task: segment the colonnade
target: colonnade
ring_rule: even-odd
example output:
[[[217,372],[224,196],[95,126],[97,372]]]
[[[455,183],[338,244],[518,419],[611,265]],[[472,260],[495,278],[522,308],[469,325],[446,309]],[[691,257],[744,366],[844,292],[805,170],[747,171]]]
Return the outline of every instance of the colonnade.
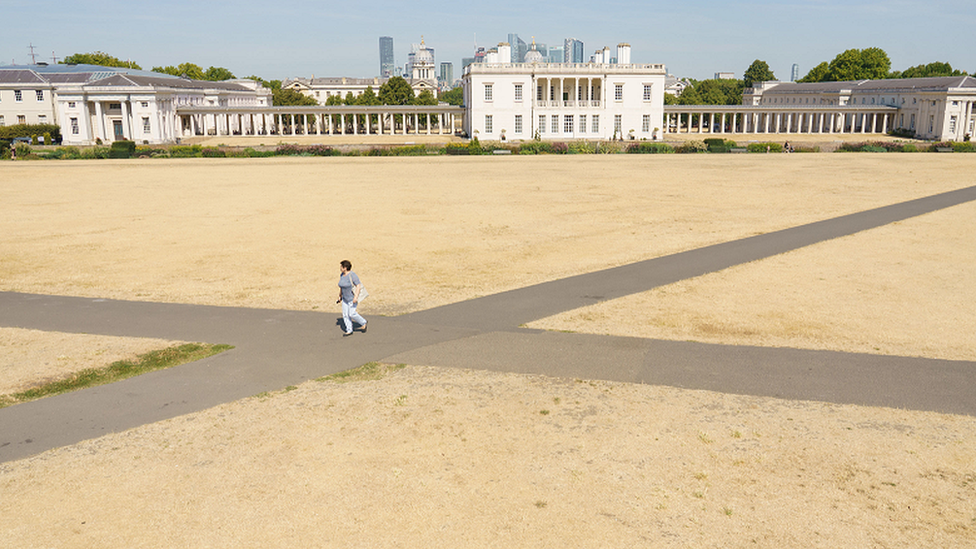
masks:
[[[557,77],[540,77],[534,80],[536,86],[535,95],[535,105],[542,107],[600,107],[603,99],[603,78]]]
[[[665,133],[714,133],[718,134],[767,133],[771,134],[810,133],[886,133],[892,126],[897,109],[893,107],[867,108],[857,107],[827,107],[784,110],[766,106],[734,106],[725,108],[709,106],[665,106]]]
[[[182,107],[177,110],[184,136],[223,135],[257,136],[262,135],[454,135],[457,122],[463,115],[463,108],[451,106],[370,106],[354,107],[348,106],[328,107],[302,107],[291,109],[287,107],[258,108],[254,107],[236,109],[224,107]]]

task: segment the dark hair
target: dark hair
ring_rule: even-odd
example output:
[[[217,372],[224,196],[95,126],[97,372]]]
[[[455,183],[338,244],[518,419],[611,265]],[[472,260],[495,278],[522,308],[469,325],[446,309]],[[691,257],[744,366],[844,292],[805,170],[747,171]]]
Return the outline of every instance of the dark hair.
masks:
[[[346,260],[341,260],[340,265],[348,271],[352,271],[352,265],[350,261]]]

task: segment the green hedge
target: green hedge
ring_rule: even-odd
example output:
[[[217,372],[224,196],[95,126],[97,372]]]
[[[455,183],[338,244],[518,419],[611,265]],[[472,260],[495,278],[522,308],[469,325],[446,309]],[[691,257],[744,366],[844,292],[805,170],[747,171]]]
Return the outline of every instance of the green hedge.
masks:
[[[18,124],[9,126],[0,126],[0,139],[12,139],[16,137],[28,137],[32,138],[43,135],[45,136],[50,135],[53,141],[61,141],[60,126],[52,124],[36,124],[32,125],[24,124]],[[45,144],[52,144],[46,141]]]
[[[752,153],[779,152],[783,152],[783,144],[772,142],[767,142],[765,143],[752,143],[747,145],[748,152]]]
[[[676,147],[675,152],[684,154],[695,153],[703,153],[708,152],[708,147],[703,141],[689,140]]]
[[[673,146],[663,143],[640,142],[631,144],[627,147],[626,152],[630,154],[671,154],[675,153],[675,149]]]
[[[938,149],[943,148],[950,148],[955,152],[976,152],[976,145],[973,141],[963,142],[957,142],[952,141],[948,142],[933,143],[927,150],[931,152],[938,152]]]

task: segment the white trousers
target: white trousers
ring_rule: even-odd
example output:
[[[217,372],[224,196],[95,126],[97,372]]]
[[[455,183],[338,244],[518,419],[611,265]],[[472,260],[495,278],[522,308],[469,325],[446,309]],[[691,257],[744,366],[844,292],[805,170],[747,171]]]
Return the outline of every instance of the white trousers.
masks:
[[[342,301],[342,314],[346,333],[349,333],[353,330],[352,321],[362,326],[368,322],[357,312],[357,305],[349,302]]]

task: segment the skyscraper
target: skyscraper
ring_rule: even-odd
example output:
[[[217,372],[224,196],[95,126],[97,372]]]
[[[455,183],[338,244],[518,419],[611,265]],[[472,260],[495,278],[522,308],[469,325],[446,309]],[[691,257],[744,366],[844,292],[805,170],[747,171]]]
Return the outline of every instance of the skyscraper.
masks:
[[[453,63],[449,62],[440,62],[440,71],[439,80],[445,84],[449,86],[453,85],[454,80],[453,71]]]
[[[515,63],[522,63],[525,59],[525,55],[528,50],[526,42],[519,38],[518,34],[510,33],[508,36],[508,42],[511,47],[511,58],[510,62]]]
[[[379,39],[380,67],[380,76],[386,78],[394,76],[395,61],[394,56],[393,41],[392,37],[382,36]]]
[[[548,48],[547,59],[548,63],[560,63],[564,62],[564,46],[553,46]]]
[[[567,38],[564,42],[564,62],[569,63],[584,63],[584,46],[583,42],[574,38]]]
[[[793,64],[792,67],[791,76],[791,80],[792,82],[796,82],[799,78],[799,65],[797,64]]]

